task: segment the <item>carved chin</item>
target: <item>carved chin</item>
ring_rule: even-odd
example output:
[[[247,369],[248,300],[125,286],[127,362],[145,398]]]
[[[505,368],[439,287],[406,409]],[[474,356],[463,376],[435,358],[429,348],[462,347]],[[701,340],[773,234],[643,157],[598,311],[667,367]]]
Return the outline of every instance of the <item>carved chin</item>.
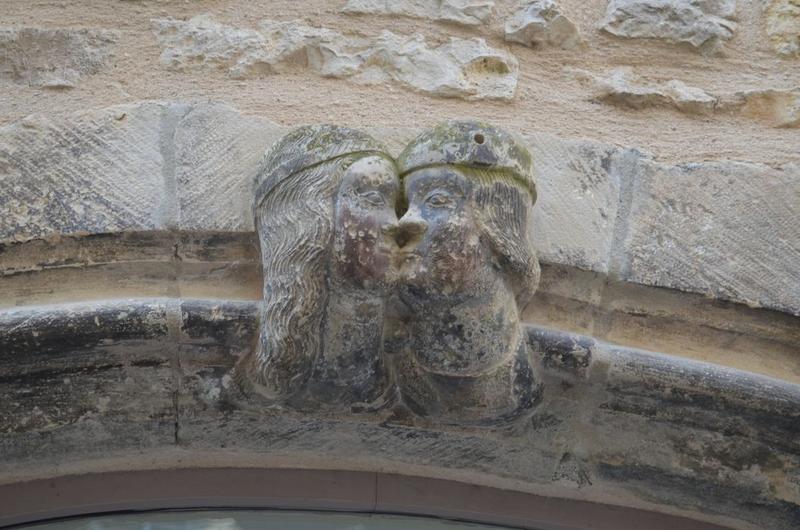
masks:
[[[494,273],[489,262],[488,253],[474,231],[461,227],[447,227],[439,230],[414,248],[400,253],[396,262],[402,286],[413,287],[413,291],[429,300],[457,297],[461,299],[482,295],[483,287]]]
[[[356,244],[350,247],[351,251],[342,253],[337,260],[335,274],[340,284],[348,284],[365,289],[386,289],[392,284],[394,275],[391,270],[389,257],[384,251],[371,245],[367,248],[360,248],[364,245]]]
[[[340,285],[350,285],[359,289],[380,291],[388,289],[391,285],[391,276],[385,267],[378,267],[372,264],[352,266],[349,264],[343,264],[347,271],[344,275],[340,275],[338,279]]]
[[[399,283],[405,294],[415,299],[445,299],[453,297],[462,298],[476,293],[480,289],[476,289],[483,280],[480,276],[479,256],[475,255],[454,257],[448,253],[438,253],[425,259],[419,257],[407,258],[400,268]]]

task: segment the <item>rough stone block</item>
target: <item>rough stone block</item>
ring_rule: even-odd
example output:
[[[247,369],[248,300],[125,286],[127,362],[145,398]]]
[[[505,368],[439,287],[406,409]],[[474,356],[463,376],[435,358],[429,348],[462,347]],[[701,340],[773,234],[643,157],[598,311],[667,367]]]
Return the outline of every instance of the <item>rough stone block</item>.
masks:
[[[507,41],[519,43],[527,46],[534,47],[541,45],[550,45],[560,47],[564,49],[573,49],[582,43],[579,31],[573,22],[562,14],[557,3],[553,0],[534,0],[523,2],[516,12],[505,22],[505,37]]]
[[[509,100],[513,99],[517,83],[519,68],[516,58],[507,52],[490,47],[482,38],[464,39],[452,37],[448,42],[434,48],[429,47],[422,36],[401,37],[387,31],[382,34],[368,53],[369,58],[361,74],[356,77],[356,81],[373,84],[393,80],[420,92],[441,97],[462,97],[466,99],[494,99]]]
[[[738,110],[745,116],[767,123],[775,127],[786,128],[800,128],[800,87],[791,90],[769,89],[747,91],[735,94],[726,107]]]
[[[82,77],[96,73],[106,64],[111,52],[111,48],[116,39],[116,34],[110,30],[61,28],[53,29],[32,27],[12,28],[0,28],[0,79],[9,79],[18,83],[51,88],[64,88],[73,87]]]
[[[79,113],[63,119],[50,119],[41,115],[34,115],[0,130],[0,212],[0,240],[23,240],[56,234],[112,232],[126,230],[147,230],[162,227],[171,217],[168,195],[165,191],[163,172],[164,162],[161,143],[162,121],[168,106],[154,102]]]
[[[703,0],[611,0],[608,5],[605,18],[602,23],[602,29],[616,36],[634,38],[653,38],[678,43],[687,43],[704,51],[715,51],[723,41],[731,38],[737,25],[731,20],[735,16],[736,0],[707,1]]]
[[[160,19],[153,21],[154,31],[163,48],[161,60],[168,68],[179,71],[214,69],[225,71],[233,78],[259,77],[298,68],[306,68],[326,77],[345,78],[368,84],[394,82],[413,90],[440,97],[463,97],[467,99],[512,99],[515,91],[519,69],[516,59],[505,51],[492,48],[481,38],[465,39],[453,38],[437,47],[429,47],[422,35],[400,36],[386,30],[378,38],[368,39],[345,35],[331,29],[312,27],[297,21],[282,22],[267,20],[261,22],[258,30],[242,29],[217,23],[205,14],[188,20]]]
[[[764,5],[765,25],[766,32],[771,40],[776,53],[789,57],[795,57],[800,55],[800,0],[766,0]]]
[[[687,114],[706,115],[714,111],[718,103],[718,98],[697,87],[688,86],[679,80],[674,79],[662,84],[644,83],[637,79],[630,68],[617,68],[604,75],[597,76],[583,71],[577,71],[578,77],[589,84],[593,100],[628,108],[641,109],[658,107],[665,108],[673,108]]]
[[[399,15],[441,21],[454,22],[466,25],[480,25],[486,23],[491,17],[494,4],[493,0],[439,0],[422,2],[411,0],[349,0],[343,9],[345,13],[364,14]]]
[[[241,29],[219,24],[206,16],[197,16],[188,21],[172,19],[153,19],[153,30],[162,46],[161,62],[176,71],[185,71],[210,66],[228,71],[235,78],[243,77],[250,68],[267,68],[265,53],[266,43],[264,38],[259,32],[249,29]]]
[[[712,114],[723,115],[740,115],[777,128],[800,128],[800,88],[786,89],[766,88],[719,95],[710,94],[700,88],[689,86],[676,79],[661,83],[649,82],[638,78],[630,68],[623,67],[614,69],[604,75],[596,75],[582,70],[567,68],[566,70],[575,73],[578,79],[588,85],[592,100],[632,109],[665,108],[672,108],[689,115],[707,116]]]
[[[735,162],[711,162],[672,166],[642,160],[634,181],[627,235],[624,239],[621,274],[627,281],[703,293],[709,296],[800,314],[800,230],[796,227],[800,213],[800,166],[788,165],[782,168]]]
[[[211,69],[224,71],[234,79],[250,78],[273,74],[299,67],[312,69],[329,76],[342,77],[348,75],[364,61],[355,52],[366,46],[366,40],[347,37],[333,30],[308,26],[299,21],[281,21],[265,20],[260,23],[258,29],[240,28],[218,23],[208,15],[198,15],[186,21],[168,18],[153,20],[153,30],[162,47],[161,62],[172,70],[184,72]]]

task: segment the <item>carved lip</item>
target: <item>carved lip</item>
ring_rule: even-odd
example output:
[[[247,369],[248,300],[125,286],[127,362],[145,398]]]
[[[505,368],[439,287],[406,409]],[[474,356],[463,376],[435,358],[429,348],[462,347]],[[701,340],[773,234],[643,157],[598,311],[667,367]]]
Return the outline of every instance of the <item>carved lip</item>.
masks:
[[[418,260],[422,257],[420,253],[415,250],[398,250],[396,254],[397,261],[401,264],[410,262]]]

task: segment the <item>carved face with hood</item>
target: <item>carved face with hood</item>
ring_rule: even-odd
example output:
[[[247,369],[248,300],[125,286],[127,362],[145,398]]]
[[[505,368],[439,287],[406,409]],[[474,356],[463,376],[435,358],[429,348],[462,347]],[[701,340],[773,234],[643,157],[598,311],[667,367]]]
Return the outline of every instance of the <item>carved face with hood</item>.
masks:
[[[398,355],[396,373],[403,402],[419,415],[450,423],[484,425],[520,417],[531,410],[539,393],[518,312],[536,290],[540,271],[532,239],[531,215],[536,196],[531,157],[524,144],[506,132],[478,122],[458,121],[441,124],[412,141],[399,158],[406,210],[399,222],[396,237],[398,244],[398,296],[411,311],[403,315],[405,330],[399,330],[402,355]]]
[[[539,277],[539,266],[531,235],[531,210],[536,198],[530,155],[522,143],[507,132],[476,122],[446,122],[414,140],[401,155],[399,161],[407,208],[399,223],[397,240],[400,245],[398,263],[405,300],[411,304],[442,300],[460,300],[482,297],[497,286],[497,277],[502,278],[504,287],[512,290],[519,306],[524,305],[536,289]]]
[[[357,291],[376,296],[383,296],[392,285],[391,258],[394,242],[389,234],[396,223],[394,205],[398,188],[397,166],[380,143],[360,131],[339,127],[325,125],[299,128],[281,139],[268,154],[256,182],[254,216],[260,243],[264,281],[261,331],[256,352],[241,363],[239,371],[248,375],[249,383],[269,397],[283,400],[301,390],[324,346],[320,339],[327,307],[333,292]]]

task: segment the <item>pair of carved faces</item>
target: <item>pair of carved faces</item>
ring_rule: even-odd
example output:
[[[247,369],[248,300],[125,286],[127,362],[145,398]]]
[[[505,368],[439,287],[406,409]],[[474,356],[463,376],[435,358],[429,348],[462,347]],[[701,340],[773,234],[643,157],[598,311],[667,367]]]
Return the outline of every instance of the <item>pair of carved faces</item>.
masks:
[[[428,168],[410,173],[401,183],[395,166],[389,159],[375,154],[357,160],[344,173],[335,204],[335,222],[331,283],[377,292],[396,289],[406,303],[416,306],[432,299],[448,299],[480,296],[493,284],[490,280],[500,272],[479,223],[474,195],[476,184],[456,168],[444,167]]]
[[[533,292],[539,269],[528,236],[528,215],[532,201],[524,188],[510,178],[498,185],[495,176],[520,170],[504,162],[503,156],[515,160],[501,137],[495,150],[469,144],[472,125],[457,124],[456,152],[431,143],[424,135],[395,162],[373,139],[357,131],[329,126],[309,127],[290,133],[273,148],[257,181],[255,216],[261,247],[264,282],[264,301],[259,345],[251,359],[243,361],[242,370],[271,397],[294,403],[340,399],[361,407],[393,393],[384,345],[386,315],[403,313],[390,305],[397,304],[420,321],[433,310],[443,330],[439,335],[435,328],[406,349],[426,349],[419,353],[422,368],[440,376],[476,377],[491,369],[490,380],[504,379],[502,363],[511,361],[508,352],[517,350],[516,339],[517,314],[515,300],[523,283]],[[491,315],[499,291],[514,308],[500,307]],[[479,335],[475,349],[465,347],[473,333]],[[527,264],[537,269],[526,278],[520,272]],[[459,306],[452,314],[438,314],[449,306]],[[475,165],[490,169],[476,173]]]
[[[395,288],[402,289],[403,298],[413,305],[432,298],[473,297],[481,294],[490,283],[486,280],[497,274],[496,263],[479,226],[473,192],[476,185],[458,169],[449,167],[433,167],[410,173],[401,183],[395,165],[385,156],[371,155],[357,160],[344,172],[335,202],[335,219],[331,282],[377,292]]]

